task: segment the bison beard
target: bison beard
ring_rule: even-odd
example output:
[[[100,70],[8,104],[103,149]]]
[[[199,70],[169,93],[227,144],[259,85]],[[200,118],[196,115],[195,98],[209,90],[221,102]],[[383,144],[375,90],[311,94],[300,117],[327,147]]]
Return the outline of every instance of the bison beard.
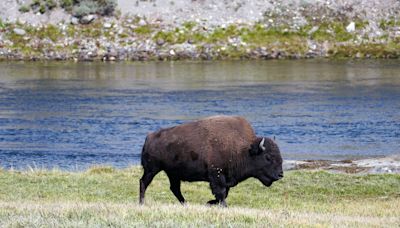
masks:
[[[260,180],[265,186],[269,186],[275,181],[283,178],[282,161],[279,149],[272,139],[257,137],[249,123],[242,117],[215,116],[157,131],[147,136],[142,150],[141,161],[144,170],[144,174],[140,180],[140,194],[139,203],[143,204],[146,189],[156,174],[163,170],[168,176],[170,183],[170,189],[182,205],[185,201],[180,189],[181,181],[206,181],[210,183],[210,187],[215,199],[208,202],[208,204],[219,204],[226,206],[225,200],[228,195],[229,189],[247,178],[254,177]]]

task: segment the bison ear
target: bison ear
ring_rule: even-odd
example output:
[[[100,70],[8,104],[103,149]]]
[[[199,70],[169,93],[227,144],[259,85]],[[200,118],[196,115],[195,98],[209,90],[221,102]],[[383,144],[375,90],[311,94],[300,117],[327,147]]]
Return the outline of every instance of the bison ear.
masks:
[[[250,150],[249,151],[250,155],[253,156],[258,155],[265,151],[264,142],[265,142],[265,138],[260,139],[262,140],[259,139],[254,142],[251,146]]]

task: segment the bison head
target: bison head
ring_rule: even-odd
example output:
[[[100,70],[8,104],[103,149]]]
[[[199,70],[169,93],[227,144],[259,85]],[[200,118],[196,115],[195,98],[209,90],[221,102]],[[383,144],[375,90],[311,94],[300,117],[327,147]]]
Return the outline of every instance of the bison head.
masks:
[[[279,148],[276,143],[272,140],[268,138],[257,138],[251,146],[250,153],[252,160],[254,170],[253,176],[258,179],[266,186],[271,186],[273,182],[283,178],[282,159]]]

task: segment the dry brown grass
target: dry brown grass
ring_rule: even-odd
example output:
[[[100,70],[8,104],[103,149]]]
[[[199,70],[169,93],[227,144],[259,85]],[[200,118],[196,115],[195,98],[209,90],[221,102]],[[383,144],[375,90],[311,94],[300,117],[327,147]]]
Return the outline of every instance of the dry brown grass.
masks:
[[[266,209],[241,208],[235,207],[230,208],[210,207],[199,205],[190,205],[182,206],[178,204],[161,204],[153,203],[143,206],[135,204],[111,203],[81,203],[73,202],[51,203],[23,202],[2,202],[0,205],[0,213],[2,218],[0,222],[0,227],[51,227],[60,226],[73,227],[77,226],[92,227],[106,226],[117,227],[148,226],[176,227],[189,226],[194,226],[198,227],[207,226],[228,227],[226,226],[242,227],[246,226],[265,227],[269,226],[310,227],[397,227],[400,223],[400,218],[393,216],[351,216],[334,213],[298,212],[285,209],[272,210]],[[360,205],[356,205],[354,209],[358,209]]]

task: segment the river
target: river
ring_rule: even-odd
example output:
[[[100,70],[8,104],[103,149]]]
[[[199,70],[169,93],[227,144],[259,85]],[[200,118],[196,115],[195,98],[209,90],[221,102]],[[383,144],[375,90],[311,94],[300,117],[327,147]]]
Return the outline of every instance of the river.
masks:
[[[80,170],[96,164],[109,165],[121,168],[140,163],[141,148],[148,132],[208,116],[219,114],[244,116],[250,121],[258,135],[275,138],[285,159],[346,159],[381,156],[400,153],[400,60],[333,61],[329,60],[274,60],[269,61],[159,62],[88,63],[32,62],[0,62],[0,167],[22,169],[29,167],[42,168],[58,168],[68,170]]]

